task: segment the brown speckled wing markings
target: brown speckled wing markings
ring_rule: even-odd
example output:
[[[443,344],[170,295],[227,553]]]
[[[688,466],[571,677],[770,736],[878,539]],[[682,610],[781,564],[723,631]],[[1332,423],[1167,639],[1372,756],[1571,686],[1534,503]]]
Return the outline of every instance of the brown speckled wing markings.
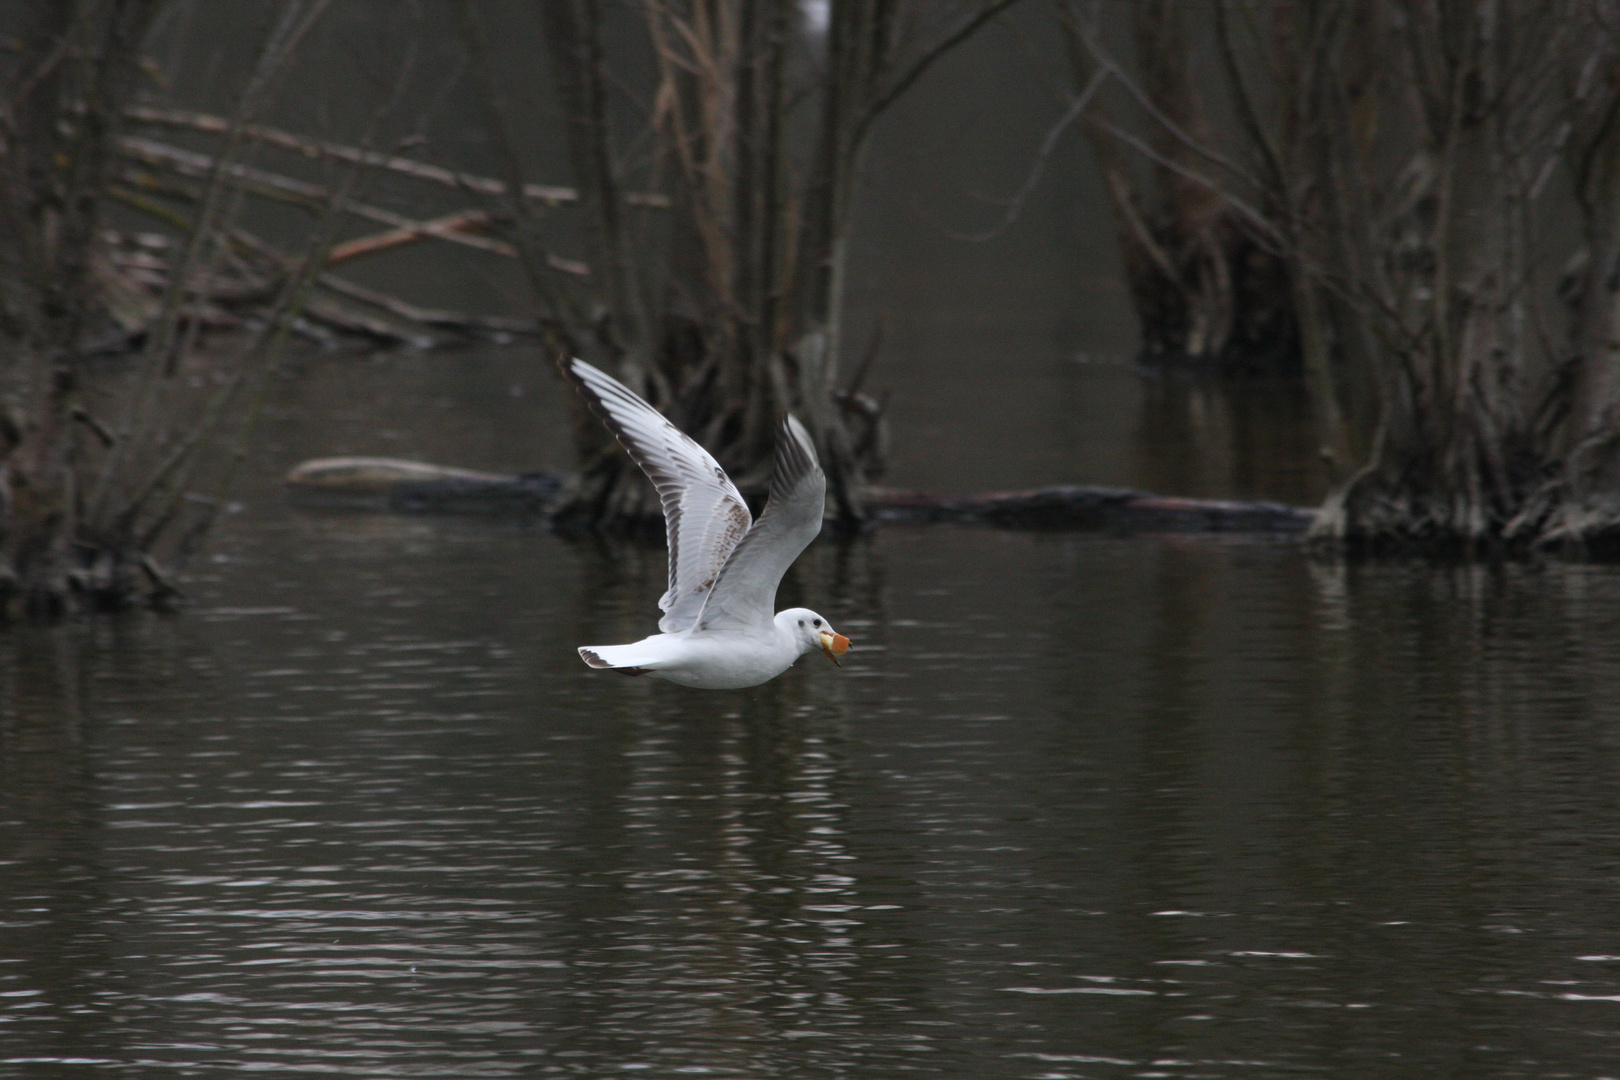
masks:
[[[775,593],[785,572],[820,531],[824,514],[826,481],[807,430],[790,415],[779,430],[768,502],[760,518],[733,549],[697,621],[697,629],[765,632],[774,617]]]
[[[669,585],[658,606],[666,613],[658,626],[667,634],[692,627],[730,554],[748,532],[753,520],[740,494],[711,455],[620,382],[577,358],[566,368],[583,396],[653,483],[660,496],[665,517],[669,554]]]

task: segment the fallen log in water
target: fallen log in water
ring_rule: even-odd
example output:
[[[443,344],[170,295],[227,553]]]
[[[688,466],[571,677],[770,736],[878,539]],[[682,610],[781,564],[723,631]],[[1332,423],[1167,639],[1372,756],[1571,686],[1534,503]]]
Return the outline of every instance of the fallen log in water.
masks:
[[[937,496],[924,493],[877,489],[869,492],[867,503],[874,519],[891,522],[967,522],[1012,527],[1139,532],[1242,532],[1297,533],[1307,530],[1315,518],[1315,511],[1276,503],[1201,499],[1159,495],[1120,488],[1082,485],[1065,485],[1028,490],[957,496]]]
[[[291,471],[286,479],[289,496],[303,505],[420,513],[465,514],[545,514],[562,484],[562,477],[555,473],[497,474],[386,458],[344,457],[307,461]]]
[[[974,523],[1005,527],[1127,532],[1236,532],[1298,534],[1310,527],[1315,512],[1276,503],[1179,498],[1108,487],[1058,486],[1030,490],[961,496],[936,496],[917,492],[871,489],[865,500],[873,521],[884,523]],[[286,477],[290,496],[302,504],[428,513],[546,514],[564,480],[556,473],[496,474],[392,459],[356,457],[312,460],[299,465]]]

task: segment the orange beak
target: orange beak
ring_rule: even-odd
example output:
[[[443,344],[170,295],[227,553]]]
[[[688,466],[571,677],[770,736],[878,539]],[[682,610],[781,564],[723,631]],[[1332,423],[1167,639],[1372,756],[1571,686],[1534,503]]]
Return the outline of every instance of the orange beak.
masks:
[[[823,631],[820,635],[820,643],[823,651],[835,664],[839,664],[838,657],[848,651],[851,642],[844,635]]]

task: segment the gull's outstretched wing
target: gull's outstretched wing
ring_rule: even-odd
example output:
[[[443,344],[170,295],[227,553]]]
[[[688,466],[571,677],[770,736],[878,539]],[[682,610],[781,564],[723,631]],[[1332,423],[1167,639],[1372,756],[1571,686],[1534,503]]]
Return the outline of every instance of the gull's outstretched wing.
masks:
[[[779,432],[767,504],[759,519],[730,554],[698,618],[698,630],[732,630],[765,634],[773,622],[776,590],[787,569],[820,531],[824,514],[826,479],[816,457],[813,441],[801,423],[789,415]]]
[[[710,454],[619,381],[576,358],[567,367],[582,395],[653,483],[662,500],[668,539],[669,586],[658,605],[665,613],[658,627],[667,634],[692,628],[729,556],[748,532],[753,519],[738,490]]]

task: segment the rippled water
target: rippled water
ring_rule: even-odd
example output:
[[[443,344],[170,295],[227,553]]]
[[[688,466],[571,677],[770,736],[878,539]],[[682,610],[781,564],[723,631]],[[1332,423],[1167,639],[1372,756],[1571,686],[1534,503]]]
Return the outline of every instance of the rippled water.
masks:
[[[526,524],[298,513],[263,486],[194,573],[191,609],[0,633],[0,1076],[146,1076],[1285,1077],[1620,1076],[1620,570],[1563,565],[1476,569],[1316,564],[1290,543],[890,528],[852,544],[817,543],[783,592],[828,614],[857,644],[841,671],[815,656],[756,692],[709,693],[589,672],[573,646],[646,632],[664,568],[661,551],[565,543]],[[491,464],[515,444],[518,422],[478,426],[507,395],[479,392],[430,436]],[[270,429],[272,461],[300,456],[292,414]],[[361,430],[321,413],[319,428],[337,449]],[[418,386],[401,416],[436,399]]]

